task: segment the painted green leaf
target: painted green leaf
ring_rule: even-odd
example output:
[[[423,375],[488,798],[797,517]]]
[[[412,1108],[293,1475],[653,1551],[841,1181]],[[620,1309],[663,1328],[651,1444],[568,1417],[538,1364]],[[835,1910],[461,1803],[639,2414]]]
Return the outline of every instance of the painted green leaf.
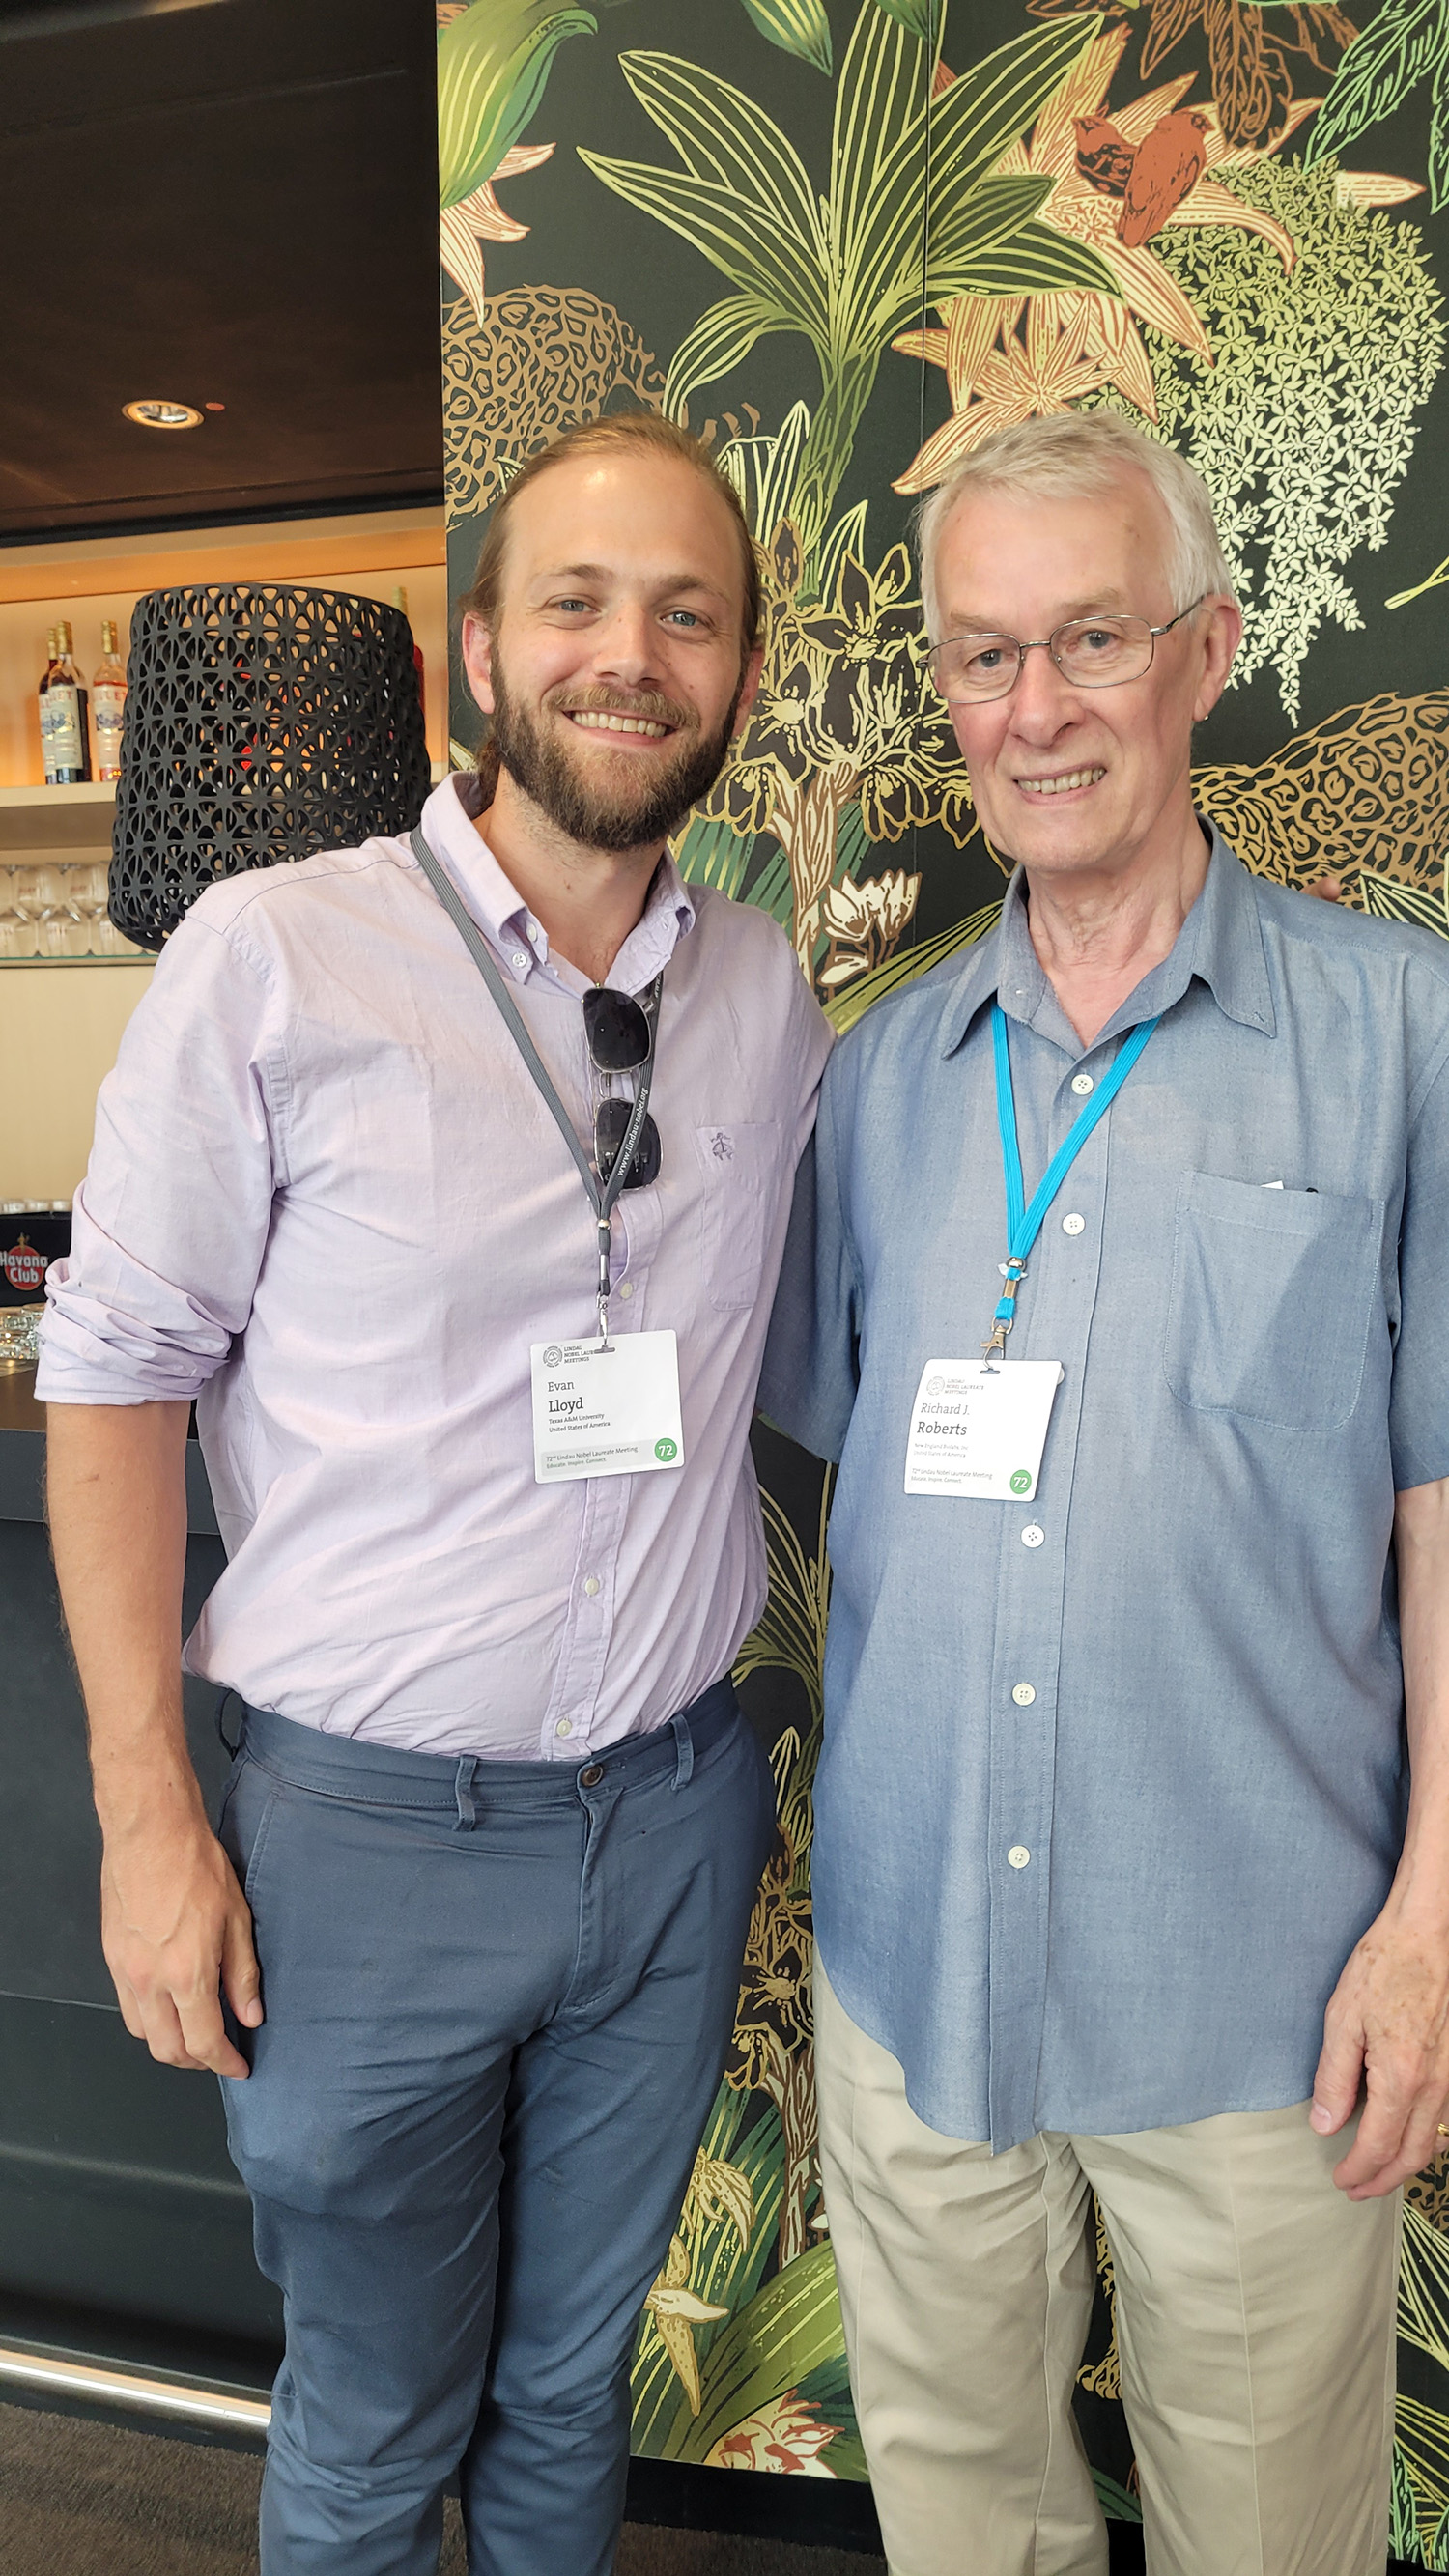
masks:
[[[793,322],[764,306],[757,297],[747,294],[725,299],[707,310],[675,352],[666,381],[664,407],[669,416],[678,418],[696,385],[717,380],[745,358],[763,335],[794,327]]]
[[[620,55],[620,66],[636,97],[678,152],[687,170],[700,179],[715,181],[759,204],[775,223],[819,247],[818,204],[804,166],[790,139],[744,94],[703,67],[663,54],[634,51]]]
[[[1372,917],[1415,924],[1443,936],[1449,936],[1449,889],[1435,892],[1363,868],[1358,877],[1365,910]],[[1444,2321],[1440,2338],[1449,2361],[1449,2240],[1435,2237],[1434,2242],[1440,2253],[1440,2286]]]
[[[763,36],[781,49],[808,62],[828,76],[833,62],[830,26],[823,0],[742,0],[747,14]]]
[[[1085,289],[1112,296],[1119,292],[1107,263],[1090,245],[1074,240],[1044,224],[1028,221],[1009,239],[984,252],[979,258],[962,263],[964,282],[951,287],[951,293],[974,292],[998,297]],[[933,282],[931,300],[941,291]]]
[[[791,238],[759,208],[722,185],[655,168],[616,161],[579,147],[581,159],[615,192],[683,237],[738,287],[755,295],[806,334],[824,339],[827,326],[821,279],[805,245]]]
[[[1439,59],[1433,86],[1428,146],[1428,185],[1431,211],[1437,213],[1449,202],[1449,49]]]
[[[1095,15],[1051,22],[999,48],[961,74],[934,104],[932,115],[932,219],[941,203],[990,168],[1009,144],[1025,131],[1099,30]]]
[[[461,202],[493,175],[530,120],[541,99],[555,52],[570,36],[597,33],[597,22],[586,8],[556,8],[547,0],[473,0],[473,5],[441,31],[438,42],[438,90],[440,202],[444,209]]]
[[[945,0],[878,0],[879,7],[919,41],[934,48],[938,44],[945,19]]]
[[[1092,2474],[1098,2501],[1106,2518],[1140,2525],[1142,2521],[1141,2507],[1136,2498],[1105,2471],[1094,2467]]]
[[[825,1002],[825,1012],[838,1034],[844,1034],[876,1002],[961,949],[988,935],[998,924],[1001,912],[1000,898],[936,937],[899,952]]]
[[[1379,15],[1347,48],[1308,137],[1303,160],[1310,165],[1346,148],[1373,124],[1392,113],[1443,52],[1446,41],[1444,0],[1387,0]]]
[[[691,2418],[686,2404],[675,2418],[662,2454],[667,2458],[703,2461],[711,2448],[748,2414],[782,2396],[838,2348],[842,2334],[833,2254],[828,2240],[793,2261],[721,2328],[702,2369],[701,2411]]]

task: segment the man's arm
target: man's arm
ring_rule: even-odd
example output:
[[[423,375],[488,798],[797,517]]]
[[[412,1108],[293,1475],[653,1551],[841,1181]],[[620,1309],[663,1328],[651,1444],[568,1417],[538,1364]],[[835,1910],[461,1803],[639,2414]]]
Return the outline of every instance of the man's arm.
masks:
[[[1312,2125],[1326,2136],[1340,2129],[1352,2114],[1366,2079],[1367,2099],[1354,2145],[1334,2174],[1349,2198],[1381,2197],[1426,2165],[1442,2143],[1439,2132],[1449,2094],[1449,1482],[1448,1478],[1402,1491],[1396,1501],[1395,1544],[1411,1781],[1409,1818],[1403,1854],[1386,1907],[1355,1948],[1326,2011],[1324,2046],[1315,2080]]]
[[[183,1401],[126,1405],[51,1403],[48,1414],[48,1495],[52,1542],[61,1595],[88,1712],[95,1797],[103,1834],[102,1943],[126,2027],[163,2063],[243,2077],[249,2068],[225,2035],[219,1996],[222,1987],[239,2024],[255,2028],[262,2020],[257,1968],[246,1901],[208,1821],[186,1743],[182,1711],[180,1651],[186,1524],[184,1461],[189,1406]]]

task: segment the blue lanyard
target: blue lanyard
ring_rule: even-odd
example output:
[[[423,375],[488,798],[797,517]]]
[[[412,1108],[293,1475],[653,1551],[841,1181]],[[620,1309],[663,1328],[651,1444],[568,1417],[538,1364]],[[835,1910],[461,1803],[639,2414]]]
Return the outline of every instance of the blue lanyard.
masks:
[[[1025,1201],[1006,1018],[998,1002],[993,1004],[993,1037],[997,1104],[1006,1190],[1008,1246],[1004,1289],[995,1311],[993,1336],[983,1349],[1005,1351],[1005,1337],[1013,1324],[1016,1294],[1047,1213],[1078,1154],[1124,1084],[1159,1024],[1156,1016],[1138,1026],[1126,1040],[1092,1100],[1082,1108],[1028,1205]]]

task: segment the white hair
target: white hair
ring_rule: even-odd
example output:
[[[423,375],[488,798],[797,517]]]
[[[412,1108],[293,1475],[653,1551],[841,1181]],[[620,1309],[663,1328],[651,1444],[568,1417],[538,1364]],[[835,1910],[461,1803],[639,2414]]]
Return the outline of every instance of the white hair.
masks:
[[[1146,476],[1166,508],[1172,532],[1168,571],[1173,610],[1178,614],[1201,596],[1235,596],[1233,580],[1217,534],[1210,495],[1201,476],[1180,453],[1136,429],[1113,410],[1036,417],[1003,430],[969,454],[919,508],[916,530],[928,631],[934,641],[939,635],[935,566],[942,534],[959,501],[975,492],[1005,492],[1021,498],[1081,498],[1108,494],[1133,470]]]

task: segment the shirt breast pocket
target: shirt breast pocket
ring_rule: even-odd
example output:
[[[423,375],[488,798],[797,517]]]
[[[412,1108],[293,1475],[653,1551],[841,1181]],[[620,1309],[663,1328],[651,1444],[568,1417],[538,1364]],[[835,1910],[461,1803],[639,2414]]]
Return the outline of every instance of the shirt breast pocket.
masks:
[[[1384,1202],[1263,1186],[1196,1173],[1183,1177],[1178,1192],[1172,1282],[1165,1330],[1164,1363],[1168,1385],[1179,1400],[1196,1410],[1225,1413],[1291,1430],[1332,1431],[1348,1421],[1358,1400],[1377,1285]]]
[[[759,1298],[765,1251],[775,1216],[781,1182],[782,1132],[778,1121],[697,1126],[694,1139],[701,1172],[701,1243],[704,1283],[710,1304],[719,1310],[750,1308]]]

